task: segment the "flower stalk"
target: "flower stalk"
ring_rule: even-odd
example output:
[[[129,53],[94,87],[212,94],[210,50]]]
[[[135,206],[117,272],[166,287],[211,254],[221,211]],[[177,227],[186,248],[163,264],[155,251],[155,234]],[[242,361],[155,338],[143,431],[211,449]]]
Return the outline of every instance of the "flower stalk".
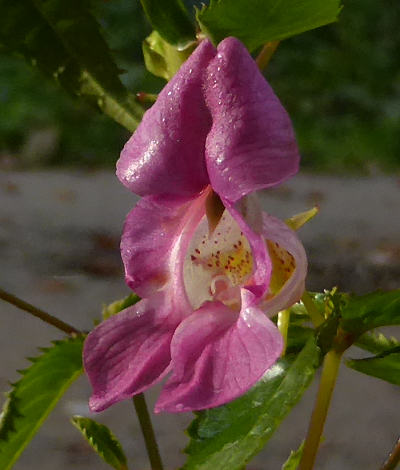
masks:
[[[333,391],[335,386],[342,356],[344,351],[333,349],[325,355],[321,378],[317,397],[312,414],[299,468],[299,470],[312,470],[320,442]]]
[[[284,356],[286,352],[287,344],[288,329],[290,320],[290,309],[286,309],[281,311],[278,313],[278,318],[277,325],[280,332],[283,338],[284,342],[283,349],[281,355]]]
[[[279,39],[274,41],[270,41],[265,44],[256,59],[256,62],[260,70],[263,71],[267,66],[280,43]]]
[[[0,288],[0,298],[5,301],[15,306],[20,309],[25,311],[47,323],[72,336],[77,335],[82,333],[70,325],[66,323],[52,315],[28,303],[8,292]]]
[[[134,405],[138,418],[145,443],[146,448],[150,462],[152,470],[163,470],[163,466],[156,439],[150,416],[145,399],[144,395],[145,394],[141,393],[133,396],[133,401]]]
[[[345,350],[351,346],[355,338],[339,327],[331,349],[325,356],[323,363],[321,378],[316,400],[310,421],[302,456],[298,470],[312,470],[321,439],[322,434],[333,392],[336,382],[342,357]]]

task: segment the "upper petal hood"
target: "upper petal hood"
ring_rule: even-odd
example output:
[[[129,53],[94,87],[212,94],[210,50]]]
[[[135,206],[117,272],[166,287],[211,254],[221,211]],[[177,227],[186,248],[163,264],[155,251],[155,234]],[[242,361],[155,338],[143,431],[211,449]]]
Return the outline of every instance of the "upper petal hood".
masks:
[[[278,184],[298,170],[299,155],[290,119],[275,94],[258,69],[257,65],[240,41],[231,37],[221,42],[216,50],[208,40],[204,40],[160,93],[156,102],[145,114],[141,124],[124,147],[117,165],[117,175],[130,190],[142,196],[164,194],[185,196],[194,195],[210,183],[214,190],[223,198],[235,202],[250,192]]]
[[[161,92],[155,104],[146,112],[140,125],[125,146],[117,164],[117,176],[130,190],[142,196],[159,194],[192,195],[200,191],[208,182],[208,178],[204,156],[205,141],[211,126],[211,117],[203,98],[203,73],[217,51],[207,39],[201,43]]]
[[[285,110],[242,43],[234,38],[227,38],[219,44],[217,56],[209,63],[206,75],[206,100],[212,116],[212,128],[206,140],[206,153],[207,167],[211,185],[218,194],[231,201],[236,201],[245,195],[259,189],[276,185],[298,171],[299,156],[291,121]]]

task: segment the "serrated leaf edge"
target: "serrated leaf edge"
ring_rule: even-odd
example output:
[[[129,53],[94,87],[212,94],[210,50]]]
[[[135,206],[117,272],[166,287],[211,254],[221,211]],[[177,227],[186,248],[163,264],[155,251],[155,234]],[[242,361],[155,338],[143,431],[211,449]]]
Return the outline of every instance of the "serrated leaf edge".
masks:
[[[2,454],[1,447],[1,442],[7,443],[11,433],[16,432],[14,425],[15,420],[24,416],[18,412],[17,407],[10,412],[16,413],[11,422],[6,425],[10,428],[4,430],[3,426],[9,416],[9,411],[14,404],[13,400],[19,400],[15,395],[17,388],[23,380],[25,375],[29,372],[30,366],[18,372],[23,376],[14,383],[10,383],[13,389],[5,393],[6,399],[0,415],[0,435],[4,432],[5,436],[0,439],[0,459]],[[37,431],[53,409],[55,405],[59,400],[74,380],[82,373],[82,369],[71,376],[71,377],[60,390],[52,402],[54,406],[48,406],[47,410],[37,422],[28,435],[24,445],[14,454],[13,458],[6,467],[5,467],[0,470],[10,470],[14,464]],[[50,346],[45,348],[37,348],[43,353],[39,356],[31,358],[27,358],[34,366],[47,352],[53,350]],[[55,340],[50,342],[56,347],[59,343],[73,342],[77,338],[68,338],[64,340]]]
[[[118,440],[108,427],[93,420],[89,418],[87,418],[77,415],[76,415],[71,418],[71,423],[78,429],[88,442],[93,449],[104,461],[117,470],[128,470],[126,456],[123,450],[122,446]],[[116,458],[122,464],[118,467],[115,467],[108,462],[107,462],[98,446],[94,441],[94,435],[89,435],[87,427],[81,425],[81,419],[87,419],[99,427],[107,430],[109,436],[113,444],[118,448],[125,460],[122,463],[117,455]]]

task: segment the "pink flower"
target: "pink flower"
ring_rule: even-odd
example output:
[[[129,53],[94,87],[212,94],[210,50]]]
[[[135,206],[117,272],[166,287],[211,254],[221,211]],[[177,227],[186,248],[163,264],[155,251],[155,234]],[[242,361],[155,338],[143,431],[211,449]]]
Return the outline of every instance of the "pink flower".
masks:
[[[282,222],[260,211],[252,192],[276,185],[297,171],[299,158],[290,119],[243,45],[235,38],[227,38],[215,49],[209,41],[203,41],[163,91],[123,150],[117,165],[118,178],[132,191],[144,197],[126,218],[121,245],[127,284],[144,299],[101,324],[87,337],[84,350],[84,364],[94,390],[89,404],[92,411],[100,411],[115,403],[147,389],[170,373],[154,411],[178,412],[215,407],[240,396],[258,381],[282,352],[282,339],[278,330],[268,317],[296,302],[303,292],[306,267],[304,250],[295,233]]]

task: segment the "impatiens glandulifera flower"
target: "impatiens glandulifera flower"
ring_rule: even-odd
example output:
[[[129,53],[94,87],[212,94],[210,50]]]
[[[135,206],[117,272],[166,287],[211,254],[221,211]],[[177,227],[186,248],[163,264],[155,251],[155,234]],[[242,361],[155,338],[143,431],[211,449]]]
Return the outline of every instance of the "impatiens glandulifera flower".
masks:
[[[257,382],[281,354],[283,343],[280,333],[269,317],[298,301],[303,291],[306,272],[306,256],[297,236],[286,224],[261,211],[253,192],[276,185],[297,172],[299,159],[296,143],[289,117],[243,45],[235,38],[227,38],[216,48],[207,40],[203,41],[161,93],[123,150],[117,165],[117,175],[129,189],[143,197],[126,219],[121,245],[127,283],[143,300],[99,325],[86,339],[84,350],[84,365],[93,387],[90,409],[99,412],[114,403],[144,391],[170,373],[154,410],[174,412],[205,409],[223,404],[241,395]]]

